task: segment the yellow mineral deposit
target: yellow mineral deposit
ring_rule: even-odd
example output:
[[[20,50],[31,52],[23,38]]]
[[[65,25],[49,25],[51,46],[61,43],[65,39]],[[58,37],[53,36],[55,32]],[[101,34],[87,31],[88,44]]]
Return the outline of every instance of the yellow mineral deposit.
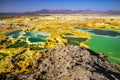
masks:
[[[72,36],[76,38],[82,38],[91,39],[91,35],[86,33],[82,31],[71,28],[73,26],[91,28],[93,27],[99,29],[107,29],[112,30],[112,29],[116,30],[120,30],[120,17],[115,15],[112,16],[112,17],[109,15],[88,14],[86,15],[78,14],[66,14],[68,15],[60,14],[47,14],[49,15],[39,14],[41,15],[23,16],[16,16],[5,18],[0,18],[0,19],[2,22],[0,25],[1,26],[0,33],[0,73],[3,72],[8,72],[19,73],[24,71],[29,72],[33,69],[29,68],[26,69],[26,67],[29,67],[28,64],[32,64],[32,60],[33,61],[37,60],[40,56],[46,56],[48,55],[39,52],[40,47],[42,49],[46,48],[49,49],[54,47],[58,45],[64,45],[68,44],[68,40],[67,38],[63,38],[67,35],[65,34],[72,34],[67,36],[70,36]],[[15,38],[11,38],[10,36],[6,36],[6,33],[10,33],[14,35],[12,32],[16,30],[21,30],[21,32],[17,35],[20,35],[27,32],[34,32],[36,33],[43,32],[51,34],[46,39],[45,38],[46,42],[42,44],[27,44],[25,45],[19,43],[25,43],[26,40],[30,38],[19,38],[21,37]],[[78,42],[82,47],[88,48],[90,47],[83,42]],[[11,46],[15,46],[17,48],[12,48]],[[35,49],[36,47],[36,51],[31,49]],[[14,72],[14,68],[16,69]],[[91,16],[89,17],[88,15],[89,15]],[[15,60],[10,60],[13,59]],[[14,62],[9,62],[12,61]],[[21,47],[18,47],[19,46]]]

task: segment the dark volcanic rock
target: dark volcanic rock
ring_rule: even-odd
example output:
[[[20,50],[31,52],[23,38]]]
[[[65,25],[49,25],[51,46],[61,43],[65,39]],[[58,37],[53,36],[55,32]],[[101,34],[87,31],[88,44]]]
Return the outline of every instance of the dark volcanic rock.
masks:
[[[2,77],[2,75],[6,76],[4,78],[8,80],[119,80],[120,78],[120,71],[115,68],[115,66],[118,64],[115,64],[108,62],[104,55],[100,54],[100,55],[95,53],[92,51],[76,46],[59,46],[49,50],[43,50],[39,52],[44,53],[50,56],[47,58],[41,58],[37,61],[33,61],[33,65],[32,66],[33,70],[34,71],[26,74],[23,73],[19,74],[1,74]]]

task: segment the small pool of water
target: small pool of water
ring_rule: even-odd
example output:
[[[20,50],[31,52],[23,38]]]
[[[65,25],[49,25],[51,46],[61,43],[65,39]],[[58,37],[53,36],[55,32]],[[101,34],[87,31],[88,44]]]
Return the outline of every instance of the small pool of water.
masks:
[[[114,62],[120,64],[120,35],[119,31],[109,30],[105,30],[91,29],[80,27],[71,27],[78,30],[81,30],[91,35],[92,37],[92,39],[91,39],[86,42],[85,42],[90,48],[91,49],[96,52],[106,54],[108,57],[109,61]]]
[[[33,32],[27,32],[23,34],[22,37],[30,37],[35,36],[35,33]]]
[[[78,45],[79,46],[81,44],[79,43],[87,40],[87,38],[84,38],[76,37],[71,33],[67,33],[65,34],[64,34],[63,38],[68,40],[68,43],[65,45]]]
[[[47,41],[46,38],[47,38],[51,35],[48,33],[44,32],[40,32],[36,33],[32,31],[23,33],[20,34],[21,30],[15,30],[15,31],[8,33],[6,33],[6,37],[7,36],[14,38],[26,38],[26,42],[28,42],[30,44],[39,43],[43,43]]]
[[[43,43],[47,41],[46,38],[47,38],[51,35],[47,34],[49,33],[43,32],[36,33],[32,32],[28,32],[24,34],[23,37],[27,37],[28,39],[29,44],[30,43],[34,43],[32,44],[37,43]]]
[[[29,38],[28,39],[31,43],[40,42],[45,42],[48,41],[44,39],[48,37],[49,36],[37,35],[36,36],[32,36]]]
[[[9,36],[13,38],[19,38],[17,37],[21,34],[19,33],[23,30],[14,30],[16,31],[9,32],[4,35]]]
[[[9,46],[6,48],[13,48],[26,47],[27,45],[27,43],[23,41],[21,42],[19,42]]]
[[[95,29],[91,29],[80,27],[72,27],[79,30],[83,30],[83,31],[87,32],[98,35],[109,36],[113,37],[120,36],[120,32],[115,31],[111,30],[105,30]]]

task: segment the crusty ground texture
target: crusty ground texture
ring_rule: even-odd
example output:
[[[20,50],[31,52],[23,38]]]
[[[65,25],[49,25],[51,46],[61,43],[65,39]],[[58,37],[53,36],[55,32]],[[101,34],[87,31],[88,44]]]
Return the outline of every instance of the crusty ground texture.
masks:
[[[83,48],[82,48],[78,46],[58,46],[54,48],[49,50],[43,49],[45,50],[40,50],[40,53],[45,53],[47,57],[39,58],[38,60],[34,61],[33,60],[33,65],[28,66],[34,70],[29,73],[22,73],[16,74],[4,73],[0,74],[1,78],[4,80],[4,79],[9,80],[119,80],[120,78],[120,71],[115,68],[115,67],[119,65],[112,63],[111,63],[107,60],[105,55],[101,54],[98,54],[90,50]]]

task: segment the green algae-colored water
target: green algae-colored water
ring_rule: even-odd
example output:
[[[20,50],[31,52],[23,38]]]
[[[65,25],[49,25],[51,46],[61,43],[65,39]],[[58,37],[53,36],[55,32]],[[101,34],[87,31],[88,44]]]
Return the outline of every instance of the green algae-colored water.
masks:
[[[86,42],[87,46],[88,44],[90,48],[94,51],[105,54],[109,57],[108,58],[111,62],[115,62],[119,64],[120,64],[120,37],[115,38],[102,36],[92,35],[92,39]]]
[[[20,34],[21,30],[15,30],[15,31],[7,33],[6,32],[6,36],[9,36],[13,38],[18,38],[18,37]]]
[[[25,32],[24,34],[20,34],[21,30],[15,30],[15,31],[8,33],[6,33],[6,36],[9,36],[13,38],[28,38],[28,40],[30,43],[34,43],[38,42],[36,43],[42,42],[46,42],[47,41],[46,38],[50,36],[48,35],[50,34],[43,32],[36,33],[31,31],[29,32]],[[22,44],[21,43],[21,45],[22,45]]]
[[[38,35],[36,36],[31,37],[28,39],[31,43],[36,42],[46,42],[45,38],[48,36]]]
[[[85,42],[90,48],[91,49],[96,52],[105,54],[106,55],[107,55],[109,61],[114,62],[120,64],[120,33],[116,31],[110,30],[104,30],[90,29],[77,27],[73,27],[74,29],[81,30],[91,35],[92,37],[93,38]]]
[[[19,42],[12,45],[8,46],[8,48],[13,48],[26,47],[27,45],[27,43],[23,41],[21,42]]]
[[[28,37],[34,36],[34,32],[27,32],[21,36]]]
[[[88,39],[84,38],[80,38],[70,37],[66,37],[64,38],[69,40],[68,41],[67,45],[80,45],[80,42],[86,41]]]
[[[75,37],[73,34],[69,33],[66,33],[64,37],[63,38],[68,40],[68,44],[67,42],[66,45],[78,45],[79,47],[80,43],[81,42],[86,41],[88,39],[86,38]]]
[[[31,43],[42,42],[46,42],[46,38],[48,37],[47,33],[42,33],[44,32],[40,33],[28,32],[27,32],[22,36],[28,38],[28,41]]]

